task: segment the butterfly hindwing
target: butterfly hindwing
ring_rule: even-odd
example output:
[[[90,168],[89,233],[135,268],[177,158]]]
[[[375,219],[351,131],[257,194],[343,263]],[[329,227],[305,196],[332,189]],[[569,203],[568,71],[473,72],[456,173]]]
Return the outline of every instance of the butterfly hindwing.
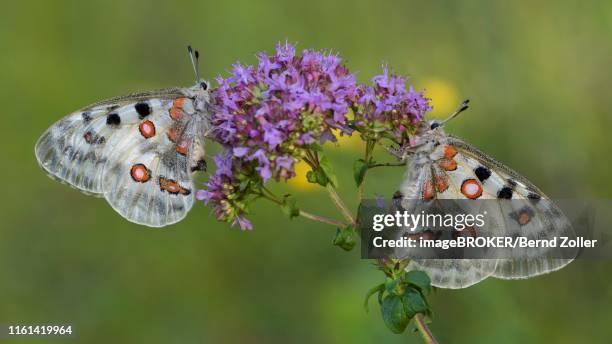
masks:
[[[198,135],[205,132],[206,122],[187,117],[185,113],[181,115],[172,112],[173,107],[179,102],[186,112],[190,111],[190,100],[174,101],[169,111],[158,118],[154,116],[151,120],[160,132],[146,139],[141,130],[129,132],[128,136],[121,137],[113,143],[115,147],[105,169],[105,197],[117,212],[134,222],[157,227],[180,221],[193,206],[194,197],[191,173],[194,169],[193,160],[203,152],[203,147],[196,146],[200,141]]]
[[[448,288],[464,288],[484,280],[495,272],[497,261],[488,259],[412,259],[409,264],[408,269],[424,270],[429,276],[433,286]],[[407,175],[400,189],[403,199],[401,203],[403,210],[409,213],[420,213],[420,209],[435,199],[440,190],[449,194],[453,193],[449,179],[444,182],[437,177],[435,165],[428,159],[415,158],[411,160],[407,171]],[[408,235],[420,234],[416,232]]]

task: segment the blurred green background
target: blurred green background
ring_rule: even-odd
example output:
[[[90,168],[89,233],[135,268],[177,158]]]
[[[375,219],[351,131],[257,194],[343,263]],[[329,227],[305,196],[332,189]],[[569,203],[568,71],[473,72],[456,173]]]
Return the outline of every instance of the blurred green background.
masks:
[[[435,116],[447,115],[464,97],[472,100],[471,110],[449,125],[448,131],[460,136],[528,177],[551,197],[609,198],[611,193],[609,152],[612,100],[612,1],[343,1],[313,0],[300,2],[246,1],[8,1],[0,7],[0,74],[2,110],[2,196],[0,200],[0,324],[72,324],[75,334],[69,338],[0,338],[3,342],[140,343],[290,342],[295,343],[420,343],[417,334],[394,335],[387,330],[373,301],[370,314],[361,308],[365,291],[381,282],[382,274],[356,252],[346,253],[330,244],[335,230],[304,219],[287,220],[277,207],[259,203],[253,210],[254,232],[244,232],[215,221],[208,208],[198,203],[184,221],[163,230],[152,230],[126,222],[101,199],[91,198],[46,177],[35,161],[33,149],[39,134],[61,117],[94,101],[136,90],[191,85],[193,76],[184,47],[190,43],[202,51],[202,74],[211,80],[237,60],[253,64],[256,51],[272,51],[277,41],[298,42],[298,48],[330,48],[340,53],[361,81],[368,81],[385,61],[433,98]],[[559,272],[526,281],[488,280],[462,291],[440,290],[429,298],[435,313],[432,330],[443,343],[608,342],[612,336],[611,262],[578,260]],[[359,144],[349,139],[329,151],[341,178],[340,191],[353,208],[356,204],[351,170],[352,162],[361,155]],[[278,188],[294,193],[305,210],[337,217],[325,194],[298,181]],[[403,169],[379,170],[369,174],[367,193],[391,194],[401,181]]]

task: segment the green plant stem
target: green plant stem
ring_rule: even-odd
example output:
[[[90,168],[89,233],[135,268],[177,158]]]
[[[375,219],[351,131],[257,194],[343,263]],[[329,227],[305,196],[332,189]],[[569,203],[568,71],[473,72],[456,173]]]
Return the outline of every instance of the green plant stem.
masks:
[[[266,187],[262,186],[262,191],[264,192],[259,195],[271,201],[280,205],[282,205],[284,204],[283,200],[278,197],[275,195],[268,189]]]
[[[346,227],[346,225],[344,222],[317,215],[306,212],[300,209],[299,214],[299,215],[308,219],[319,222],[327,224],[338,227]]]
[[[338,194],[334,186],[330,183],[328,183],[326,187],[327,190],[330,197],[336,206],[340,211],[344,217],[351,225],[355,225],[356,223],[350,211],[346,205],[342,200]]]
[[[415,323],[425,343],[430,344],[436,344],[438,343],[433,334],[427,325],[425,319],[422,314],[418,313],[417,313],[414,318]]]
[[[366,141],[366,145],[364,155],[364,160],[365,164],[369,165],[372,158],[372,153],[376,143],[376,141],[369,139]],[[363,179],[361,183],[358,188],[358,200],[361,201],[365,192],[365,178],[367,174],[369,167],[364,172]]]
[[[406,164],[404,163],[376,163],[378,164],[373,164],[369,166],[369,168],[382,167],[397,167],[406,166]]]
[[[299,209],[299,215],[305,218],[322,223],[327,224],[338,227],[346,227],[346,224],[344,222],[322,216],[313,214]],[[274,195],[271,191],[264,187],[262,189],[263,192],[258,195],[274,203],[279,205],[283,205],[285,203],[281,199]]]

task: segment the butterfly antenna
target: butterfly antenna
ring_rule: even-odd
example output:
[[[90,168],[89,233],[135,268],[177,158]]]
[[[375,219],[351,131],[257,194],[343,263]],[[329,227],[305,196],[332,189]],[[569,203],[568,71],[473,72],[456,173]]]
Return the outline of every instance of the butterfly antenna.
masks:
[[[440,126],[442,126],[459,115],[459,114],[467,109],[468,109],[468,107],[469,99],[465,99],[460,105],[449,117],[440,123]]]
[[[196,49],[195,53],[190,45],[188,47],[188,52],[196,78],[196,84],[200,79],[198,62],[199,58],[199,53]]]

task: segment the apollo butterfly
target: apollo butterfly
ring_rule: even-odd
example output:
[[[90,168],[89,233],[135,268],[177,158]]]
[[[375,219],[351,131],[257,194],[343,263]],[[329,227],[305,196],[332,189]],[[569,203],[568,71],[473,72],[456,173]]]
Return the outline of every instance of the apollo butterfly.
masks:
[[[48,175],[66,183],[86,193],[104,197],[117,212],[130,221],[148,226],[159,227],[177,222],[184,218],[194,203],[192,172],[204,170],[206,166],[204,158],[204,140],[210,128],[211,100],[208,83],[200,79],[197,63],[199,53],[189,47],[188,51],[196,74],[196,84],[188,88],[173,88],[132,94],[98,102],[75,112],[60,120],[45,131],[36,144],[35,151],[38,162]]]
[[[516,172],[460,139],[445,133],[443,128],[446,123],[467,108],[466,100],[459,109],[444,121],[424,121],[417,127],[415,136],[411,145],[392,152],[404,160],[410,157],[405,178],[394,198],[398,200],[398,207],[408,211],[416,209],[424,203],[446,200],[454,201],[483,199],[494,200],[513,200],[510,202],[492,201],[488,210],[495,217],[503,220],[500,226],[505,231],[505,235],[513,236],[520,235],[532,238],[550,238],[554,236],[575,236],[572,226],[560,209],[533,184]],[[540,257],[503,259],[417,259],[411,260],[407,268],[427,271],[434,286],[445,288],[463,288],[474,284],[490,276],[505,279],[520,279],[542,274],[559,269],[570,263],[575,256],[572,252],[571,258],[544,258]],[[471,232],[453,234],[456,235],[469,235],[474,231],[470,228]],[[410,233],[412,237],[428,233]]]

